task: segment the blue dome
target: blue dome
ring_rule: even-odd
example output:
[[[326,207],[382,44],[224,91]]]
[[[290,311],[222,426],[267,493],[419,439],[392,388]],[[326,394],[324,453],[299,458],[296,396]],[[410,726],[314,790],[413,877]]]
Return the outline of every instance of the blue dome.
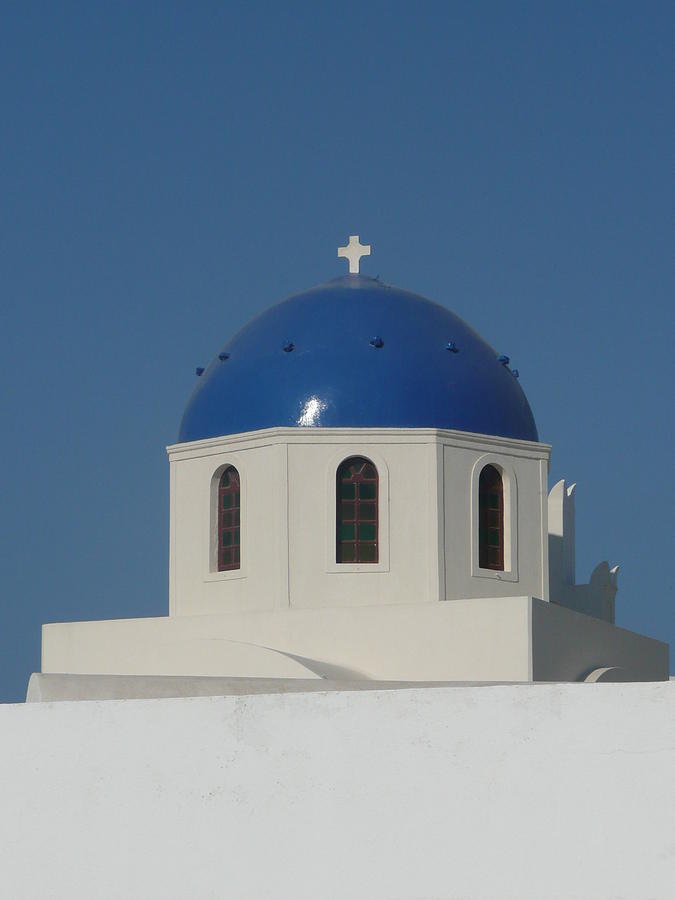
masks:
[[[537,441],[537,430],[528,401],[515,376],[494,351],[470,326],[449,310],[418,295],[392,287],[362,275],[347,275],[292,297],[260,314],[233,337],[204,371],[185,409],[178,440],[184,442],[277,426],[440,428]]]

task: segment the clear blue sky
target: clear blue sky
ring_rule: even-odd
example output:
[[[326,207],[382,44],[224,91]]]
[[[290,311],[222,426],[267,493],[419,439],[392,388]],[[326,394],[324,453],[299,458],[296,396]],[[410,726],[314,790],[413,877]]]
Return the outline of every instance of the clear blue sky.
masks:
[[[672,3],[134,3],[4,3],[0,26],[0,275],[1,281],[0,698],[22,699],[29,672],[39,669],[40,623],[167,613],[168,469],[164,446],[174,441],[195,372],[246,319],[287,295],[342,273],[335,247],[356,231],[374,248],[361,270],[422,293],[456,310],[519,369],[543,440],[553,444],[551,483],[564,476],[577,483],[577,579],[584,582],[597,562],[621,563],[617,623],[675,643],[673,580],[673,378],[673,7]]]

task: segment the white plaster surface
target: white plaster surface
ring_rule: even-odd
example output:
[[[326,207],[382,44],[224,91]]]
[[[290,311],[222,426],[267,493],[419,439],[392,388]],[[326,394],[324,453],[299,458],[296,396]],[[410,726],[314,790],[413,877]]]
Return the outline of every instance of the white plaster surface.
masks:
[[[636,681],[666,680],[669,676],[669,645],[662,642],[613,625],[605,621],[550,603],[533,599],[531,611],[532,645],[532,668],[534,681],[577,680],[588,675],[593,668],[606,667],[617,668],[616,676],[621,680]]]
[[[338,677],[420,681],[456,680],[525,681],[530,679],[529,597],[446,603],[374,606],[239,613],[217,616],[181,616],[43,625],[42,669],[43,673],[184,675],[305,678],[312,673],[330,678],[337,668]],[[592,660],[592,669],[605,662]]]
[[[305,427],[271,429],[169,446],[171,475],[170,616],[184,616],[267,609],[426,603],[449,599],[531,595],[548,599],[546,482],[550,449],[546,444],[434,429],[332,429]],[[335,477],[340,462],[352,455],[366,456],[376,464],[379,476],[379,562],[375,565],[337,565],[335,561]],[[481,460],[500,466],[508,476],[513,503],[507,503],[508,572],[500,573],[477,569],[477,463]],[[214,547],[217,477],[225,465],[235,465],[241,477],[242,565],[238,572],[216,572]]]
[[[603,900],[672,897],[675,880],[675,683],[534,685],[434,688],[379,692],[319,693],[163,700],[28,704],[0,707],[0,894],[13,900],[59,898],[234,898],[246,900]]]
[[[484,440],[479,444],[465,444],[448,437],[443,440],[444,464],[444,532],[445,598],[450,599],[527,594],[549,600],[548,569],[548,534],[546,485],[548,474],[548,450],[546,446],[502,439],[492,444]],[[478,488],[480,473],[485,465],[493,465],[501,471],[504,485],[504,571],[480,569],[478,558]]]
[[[618,587],[619,565],[610,566],[606,560],[596,565],[587,584],[577,584],[575,574],[575,507],[576,485],[569,485],[562,479],[553,486],[549,494],[548,505],[548,546],[549,558],[550,600],[568,608],[613,623],[615,622],[615,599]]]
[[[312,609],[290,609],[208,616],[181,616],[43,625],[42,666],[43,673],[173,675],[243,677],[370,679],[409,681],[483,681],[580,680],[600,666],[621,666],[632,680],[654,680],[668,678],[668,645],[531,597],[501,597],[431,603]]]
[[[288,693],[293,692],[317,692],[368,690],[395,690],[405,688],[447,686],[445,682],[350,681],[319,678],[273,678],[165,676],[127,675],[85,675],[33,673],[29,680],[26,702],[32,702],[143,699]],[[607,668],[595,672],[592,681],[607,680]]]

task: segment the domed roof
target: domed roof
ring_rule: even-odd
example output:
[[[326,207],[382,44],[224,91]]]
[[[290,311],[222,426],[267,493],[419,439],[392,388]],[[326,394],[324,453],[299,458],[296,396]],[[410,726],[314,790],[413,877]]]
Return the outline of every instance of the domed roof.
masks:
[[[514,374],[496,353],[471,327],[449,310],[422,297],[362,275],[349,274],[292,297],[260,314],[229,340],[202,375],[185,409],[178,440],[184,442],[277,426],[440,428],[537,441],[537,430],[528,401]]]

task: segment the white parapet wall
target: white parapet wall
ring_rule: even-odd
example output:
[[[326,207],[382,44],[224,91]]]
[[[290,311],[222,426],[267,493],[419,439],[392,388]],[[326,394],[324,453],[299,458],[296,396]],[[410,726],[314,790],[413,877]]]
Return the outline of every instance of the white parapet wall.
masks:
[[[233,898],[237,900],[473,900],[553,900],[673,897],[675,869],[675,683],[476,686],[144,700],[38,703],[0,707],[0,896],[14,899]]]
[[[42,673],[128,675],[305,678],[315,676],[345,680],[365,679],[405,681],[581,681],[600,666],[622,670],[621,681],[668,679],[668,645],[532,597],[500,597],[421,604],[294,610],[276,610],[208,616],[181,616],[43,625]]]

